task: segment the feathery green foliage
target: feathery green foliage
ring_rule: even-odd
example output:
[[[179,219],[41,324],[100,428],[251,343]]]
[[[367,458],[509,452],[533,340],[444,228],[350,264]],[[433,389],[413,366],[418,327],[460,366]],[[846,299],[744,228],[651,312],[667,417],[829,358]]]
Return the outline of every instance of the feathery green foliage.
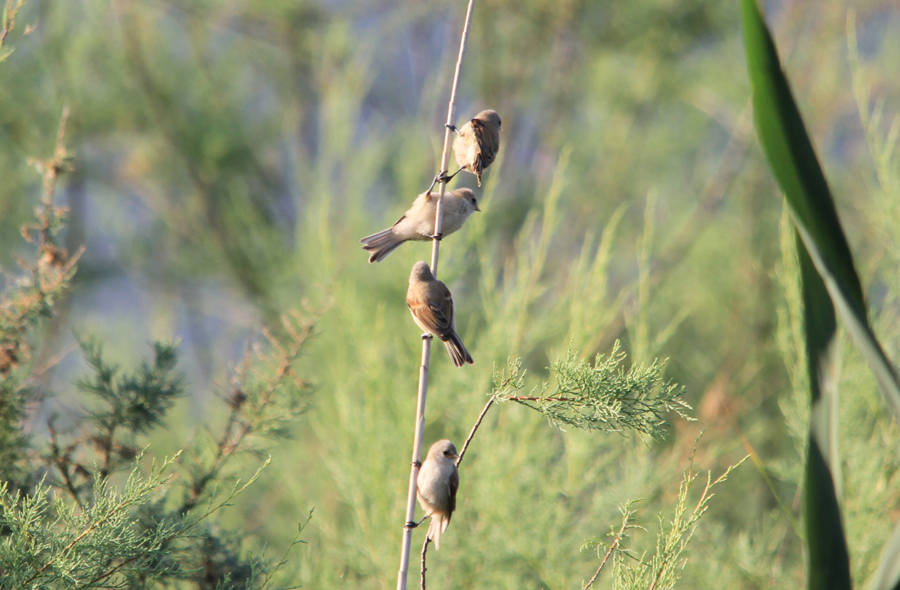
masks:
[[[143,452],[148,437],[164,427],[168,412],[184,394],[186,377],[178,370],[178,345],[153,341],[153,359],[129,373],[105,358],[99,340],[84,339],[80,347],[91,376],[78,379],[75,388],[87,409],[80,415],[63,418],[53,415],[46,422],[47,441],[35,440],[24,429],[32,418],[26,406],[45,401],[46,392],[33,384],[39,368],[32,352],[35,333],[68,295],[80,252],[71,257],[57,240],[65,225],[65,210],[53,204],[57,181],[69,164],[64,142],[67,112],[63,113],[54,158],[36,165],[42,176],[43,194],[36,212],[37,223],[22,228],[32,262],[21,261],[22,277],[4,276],[0,298],[0,588],[144,588],[159,584],[187,584],[199,588],[275,588],[276,574],[286,563],[286,553],[276,562],[247,552],[243,537],[223,529],[211,516],[234,503],[237,497],[258,480],[263,467],[243,480],[236,470],[224,471],[229,459],[241,450],[263,450],[252,438],[285,436],[285,426],[308,409],[310,386],[298,377],[293,367],[316,322],[295,314],[285,317],[278,335],[265,331],[269,345],[257,345],[234,375],[234,393],[226,401],[231,411],[213,454],[196,447],[187,463],[179,452],[146,467]],[[309,516],[287,547],[297,545]]]
[[[8,35],[14,29],[16,16],[23,6],[26,0],[5,0],[0,15],[0,64],[11,55],[14,49],[10,46],[3,47]]]
[[[684,472],[671,518],[667,521],[663,514],[658,515],[658,531],[654,548],[637,555],[635,549],[626,543],[630,536],[627,530],[647,530],[636,523],[635,501],[626,502],[621,509],[623,517],[621,527],[609,535],[615,539],[610,544],[597,540],[588,541],[581,549],[595,548],[602,563],[590,581],[582,586],[582,590],[591,587],[604,566],[611,558],[613,582],[611,587],[616,589],[635,590],[651,588],[670,589],[675,587],[687,562],[686,552],[701,519],[709,507],[709,503],[714,494],[712,490],[727,480],[732,471],[741,465],[747,458],[729,467],[713,481],[711,472],[707,472],[705,485],[696,501],[690,499],[690,492],[700,473],[693,470],[693,452],[689,465]]]
[[[671,414],[691,421],[688,411],[692,409],[683,399],[685,389],[662,376],[667,361],[654,361],[648,366],[634,363],[627,370],[621,365],[627,356],[617,341],[608,355],[598,354],[592,366],[570,348],[565,357],[554,362],[550,369],[555,378],[553,390],[547,381],[533,388],[528,396],[517,395],[525,388],[525,375],[521,359],[507,362],[507,369],[494,372],[494,395],[501,401],[516,401],[545,415],[550,423],[562,429],[564,426],[624,434],[633,431],[659,441],[664,440],[667,430],[667,416]]]
[[[125,481],[119,485],[112,484],[109,479],[97,479],[90,503],[85,505],[57,495],[53,485],[40,484],[29,494],[12,494],[4,484],[0,484],[0,524],[5,532],[0,543],[0,588],[116,588],[145,587],[157,581],[194,581],[202,586],[234,588],[266,588],[272,586],[269,577],[285,560],[274,565],[259,558],[244,559],[237,555],[239,542],[205,522],[216,512],[233,504],[236,498],[258,479],[261,469],[245,482],[238,482],[228,491],[213,499],[197,512],[185,515],[160,512],[176,473],[177,457],[168,458],[142,476],[141,455]],[[299,526],[298,537],[307,523],[309,519]]]
[[[142,578],[172,575],[179,570],[177,562],[167,559],[166,545],[174,539],[190,536],[189,526],[165,519],[157,521],[151,529],[144,530],[132,515],[135,507],[151,503],[171,479],[172,458],[152,468],[145,478],[141,473],[141,465],[137,463],[121,487],[113,485],[106,479],[98,479],[92,494],[92,502],[84,506],[73,501],[54,497],[53,487],[40,484],[28,495],[12,494],[4,487],[0,496],[3,528],[7,531],[0,547],[0,571],[4,573],[1,585],[5,588],[40,587],[115,587],[133,584]]]

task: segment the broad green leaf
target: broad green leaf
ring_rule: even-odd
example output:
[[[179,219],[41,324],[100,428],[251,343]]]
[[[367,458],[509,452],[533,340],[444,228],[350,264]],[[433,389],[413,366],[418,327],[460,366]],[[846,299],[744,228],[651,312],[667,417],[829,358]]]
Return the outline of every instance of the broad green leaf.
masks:
[[[851,336],[874,373],[888,407],[896,418],[900,420],[900,385],[895,371],[876,338],[868,320],[862,291],[828,186],[781,68],[775,47],[755,0],[742,0],[746,50],[752,86],[757,133],[772,170],[791,208],[795,225],[805,247],[798,247],[801,257],[811,260]],[[822,391],[817,391],[820,383],[813,383],[809,457],[807,465],[807,497],[804,505],[810,555],[810,588],[824,587],[837,580],[845,580],[849,588],[849,572],[846,568],[846,547],[842,534],[833,538],[840,526],[838,499],[840,480],[836,457],[837,441],[834,429],[837,395],[831,396],[822,380]],[[884,550],[872,587],[878,590],[900,589],[900,532],[899,528]],[[833,373],[837,367],[830,367],[824,342],[809,342],[826,336],[806,327],[811,379]],[[804,272],[804,298],[821,296],[807,290],[815,280],[807,280],[812,273]],[[824,355],[818,358],[812,357],[817,347]],[[835,503],[825,495],[830,491]]]
[[[800,269],[804,316],[804,327],[811,400],[807,458],[804,483],[803,512],[808,554],[808,587],[812,589],[828,589],[851,588],[849,556],[842,525],[839,500],[841,476],[838,449],[837,413],[838,409],[838,372],[840,365],[839,344],[834,306],[824,285],[798,233],[795,233]]]
[[[808,556],[808,565],[807,588],[814,590],[832,590],[851,589],[849,557],[840,519],[840,507],[834,492],[832,475],[815,437],[811,430],[805,473],[803,510]]]
[[[754,113],[758,136],[773,173],[791,208],[793,219],[807,249],[848,331],[875,375],[887,404],[896,419],[900,420],[900,382],[869,325],[862,291],[849,248],[843,233],[828,186],[779,63],[776,49],[754,0],[742,0],[747,58],[753,90]]]
[[[743,0],[742,5],[747,60],[753,91],[754,113],[758,136],[773,172],[792,210],[801,271],[807,362],[810,386],[811,406],[803,508],[808,554],[808,587],[812,589],[851,588],[849,557],[840,514],[840,475],[836,421],[838,404],[837,380],[839,361],[834,300],[847,322],[857,324],[851,331],[874,340],[866,316],[862,292],[828,187],[781,69],[775,47],[755,0]],[[874,360],[883,365],[879,370],[891,376],[896,395],[885,395],[890,405],[900,411],[900,391],[883,354]]]

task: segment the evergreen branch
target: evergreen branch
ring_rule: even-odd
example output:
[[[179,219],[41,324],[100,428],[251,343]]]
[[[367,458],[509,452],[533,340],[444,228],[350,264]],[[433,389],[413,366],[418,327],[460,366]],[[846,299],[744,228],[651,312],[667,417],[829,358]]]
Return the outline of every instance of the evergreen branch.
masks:
[[[103,348],[96,340],[87,339],[80,342],[85,359],[94,372],[91,379],[83,378],[75,384],[81,391],[98,399],[100,403],[89,412],[90,420],[94,427],[94,433],[89,437],[100,456],[99,475],[103,479],[137,456],[138,452],[134,440],[138,436],[163,423],[167,412],[183,394],[183,375],[175,370],[177,363],[177,348],[174,344],[153,342],[154,359],[152,364],[145,361],[133,372],[120,374],[120,367],[106,362],[103,356]]]
[[[260,571],[274,572],[286,562],[287,551],[273,569],[258,570],[256,561],[247,565],[210,525],[199,525],[258,480],[259,471],[248,481],[237,480],[228,495],[212,494],[208,507],[187,519],[170,510],[167,486],[174,475],[164,475],[174,458],[152,469],[148,479],[141,477],[137,463],[123,486],[114,486],[108,476],[137,454],[131,439],[158,426],[182,389],[180,375],[175,372],[177,349],[171,345],[154,343],[155,357],[129,373],[103,359],[101,346],[90,341],[80,343],[93,374],[78,385],[94,399],[87,429],[78,420],[73,428],[83,432],[72,437],[48,421],[49,438],[44,453],[31,448],[22,432],[21,419],[31,386],[48,367],[31,367],[30,330],[53,313],[55,304],[66,294],[83,248],[72,254],[57,244],[68,210],[53,204],[58,180],[72,166],[64,142],[69,109],[62,112],[53,155],[44,161],[28,161],[41,175],[41,196],[34,220],[21,231],[33,254],[18,260],[24,277],[4,276],[4,289],[0,296],[0,527],[3,539],[0,561],[0,587],[143,587],[162,578],[177,579],[196,575],[188,568],[203,567],[202,575],[222,580],[255,581]],[[300,349],[266,334],[272,346],[266,355],[256,350],[261,371],[271,368],[267,359],[282,359],[267,382],[256,376],[256,365],[247,370],[249,387],[260,393],[252,430],[241,434],[237,428],[229,429],[225,457],[233,453],[248,433],[275,433],[288,415],[271,408],[283,385],[293,382],[303,389],[309,389],[290,366]],[[0,45],[12,27],[12,18],[26,0],[5,0]],[[42,471],[53,478],[32,488],[28,477]],[[40,462],[19,470],[26,451]],[[292,332],[296,342],[305,340],[310,330]],[[300,541],[304,523],[288,550]],[[3,46],[0,61],[9,53]]]
[[[80,494],[73,481],[69,466],[68,455],[64,458],[60,451],[57,436],[57,432],[54,426],[52,416],[48,421],[48,429],[50,437],[51,455],[51,459],[61,474],[66,488],[80,509],[84,510],[84,505],[81,499]]]
[[[626,357],[617,340],[609,356],[597,355],[592,365],[581,359],[570,348],[565,358],[556,361],[549,369],[556,377],[555,391],[546,396],[551,384],[544,382],[532,389],[540,395],[517,395],[524,387],[524,375],[520,360],[510,361],[506,369],[494,375],[494,395],[501,401],[514,401],[541,413],[556,427],[571,426],[583,429],[622,433],[631,430],[661,441],[666,435],[666,414],[673,413],[682,419],[693,420],[686,412],[692,408],[683,400],[684,388],[662,377],[666,362],[655,361],[648,366],[634,364],[627,370],[621,365]]]
[[[171,533],[154,542],[155,546],[163,547],[177,538],[186,536],[200,523],[216,512],[225,507],[231,506],[234,498],[243,492],[251,485],[257,481],[261,473],[271,462],[271,457],[245,482],[237,481],[233,486],[231,491],[227,497],[214,506],[212,502],[205,513],[193,520],[186,522]],[[147,553],[138,553],[99,575],[79,588],[90,588],[95,584],[119,572],[126,566],[141,558],[148,558]],[[299,535],[306,523],[300,527]],[[289,546],[292,547],[297,542],[295,537],[295,541]]]
[[[538,396],[510,396],[503,399],[511,401],[547,401],[570,402],[576,402],[580,401],[580,398],[570,397],[554,397],[550,396],[546,397]]]
[[[311,390],[311,385],[296,374],[293,368],[294,362],[301,356],[304,345],[315,332],[315,325],[330,305],[330,299],[325,299],[317,308],[310,310],[311,316],[304,319],[296,310],[282,316],[282,327],[286,336],[280,337],[268,329],[262,330],[272,351],[265,353],[259,345],[254,348],[256,359],[264,367],[263,371],[253,370],[250,355],[246,356],[242,365],[236,371],[232,380],[234,392],[225,400],[231,410],[216,445],[216,450],[210,465],[202,468],[200,474],[196,475],[179,510],[182,515],[192,510],[203,495],[209,483],[217,478],[230,459],[241,447],[246,438],[252,434],[263,436],[284,434],[282,425],[288,420],[305,410],[306,405],[299,405],[297,400],[285,399],[278,395],[280,390],[290,382],[300,391]]]
[[[287,564],[287,556],[291,549],[298,544],[305,543],[300,538],[304,530],[312,518],[315,509],[311,509],[306,520],[298,525],[298,532],[283,553],[281,557],[271,572],[265,572],[263,583],[260,585],[259,590],[266,590],[269,588],[271,581],[271,575],[278,571],[283,565]]]
[[[68,293],[71,279],[75,272],[75,266],[83,249],[70,256],[67,251],[56,244],[56,237],[63,226],[66,210],[52,204],[57,179],[67,168],[67,153],[63,142],[69,108],[64,108],[59,126],[54,156],[42,162],[32,162],[42,177],[42,194],[39,205],[35,210],[36,222],[22,227],[21,232],[27,243],[33,246],[33,257],[30,262],[18,258],[24,276],[6,281],[7,288],[0,294],[0,478],[15,482],[14,488],[23,485],[21,465],[24,452],[28,445],[20,427],[33,378],[18,368],[31,362],[30,331],[44,318],[51,316],[53,305]],[[24,2],[6,1],[2,28],[8,31],[12,26],[11,21]]]
[[[103,510],[104,507],[102,503],[94,505],[91,510],[102,510],[100,517],[92,521],[90,525],[83,530],[57,553],[53,555],[21,585],[25,587],[38,578],[49,568],[63,558],[89,535],[105,525],[127,508],[137,503],[144,496],[151,491],[167,483],[173,476],[161,477],[165,470],[177,459],[177,455],[171,459],[166,458],[159,470],[152,470],[149,478],[142,484],[139,478],[139,466],[136,464],[121,495],[120,500],[107,510]],[[108,484],[105,479],[97,481],[102,491],[108,490]]]
[[[0,377],[6,377],[18,366],[22,359],[30,357],[29,347],[25,341],[25,332],[42,317],[49,316],[53,303],[64,295],[83,249],[71,256],[56,244],[56,237],[62,227],[66,212],[64,208],[54,206],[53,197],[58,176],[69,169],[68,162],[69,157],[63,142],[69,110],[66,106],[62,113],[54,156],[48,160],[31,162],[42,177],[42,190],[41,205],[34,210],[37,222],[20,228],[25,241],[36,245],[36,258],[33,265],[19,258],[19,265],[29,275],[16,282],[17,287],[0,295]]]
[[[607,551],[602,559],[600,564],[586,585],[583,586],[582,590],[588,590],[593,584],[599,575],[612,554],[618,548],[625,536],[625,531],[636,526],[631,523],[631,517],[635,514],[636,510],[631,509],[633,502],[629,502],[620,509],[623,514],[623,520],[619,531],[609,533],[615,539],[608,547]]]
[[[671,522],[667,526],[662,515],[658,515],[659,529],[654,553],[649,560],[641,559],[633,566],[623,566],[617,567],[614,586],[631,589],[645,588],[649,590],[655,590],[659,587],[671,590],[679,578],[686,559],[684,555],[692,539],[699,521],[707,511],[709,502],[714,496],[713,489],[726,480],[733,470],[740,466],[750,456],[746,456],[737,463],[728,467],[720,476],[713,480],[710,472],[706,472],[706,482],[696,503],[691,510],[688,506],[688,495],[699,474],[693,471],[693,451],[688,466],[684,472]]]
[[[0,62],[4,61],[12,52],[13,50],[9,48],[4,50],[3,45],[9,34],[15,27],[15,19],[19,11],[24,5],[26,0],[6,0],[2,13],[2,21],[0,21]],[[28,35],[34,29],[28,27],[23,34]]]

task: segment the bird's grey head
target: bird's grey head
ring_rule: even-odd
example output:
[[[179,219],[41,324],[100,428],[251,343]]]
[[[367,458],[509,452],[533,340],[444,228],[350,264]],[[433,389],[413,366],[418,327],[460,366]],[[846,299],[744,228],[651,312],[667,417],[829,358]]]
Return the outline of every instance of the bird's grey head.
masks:
[[[433,280],[434,277],[427,263],[423,261],[419,261],[414,264],[410,276],[410,282],[415,280],[424,281]]]
[[[428,457],[436,460],[439,459],[444,459],[454,461],[458,456],[457,449],[451,441],[445,439],[436,442],[431,446],[428,452]]]
[[[499,114],[493,110],[489,109],[481,112],[477,114],[475,118],[486,123],[496,126],[498,129],[502,130],[502,123]]]
[[[474,193],[471,189],[467,188],[460,188],[453,191],[456,196],[468,202],[475,211],[481,211],[477,203],[477,199]]]

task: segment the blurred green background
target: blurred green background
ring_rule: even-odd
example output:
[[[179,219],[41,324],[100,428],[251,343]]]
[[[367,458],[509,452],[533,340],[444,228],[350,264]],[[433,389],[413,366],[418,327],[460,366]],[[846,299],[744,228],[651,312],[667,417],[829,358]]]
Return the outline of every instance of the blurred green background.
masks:
[[[292,427],[293,440],[272,444],[273,465],[224,520],[252,549],[285,547],[311,507],[316,512],[286,570],[291,582],[313,588],[390,588],[395,585],[412,444],[420,340],[404,303],[409,268],[431,254],[427,243],[407,244],[378,265],[369,265],[357,239],[392,224],[437,172],[451,81],[466,3],[460,1],[154,0],[30,0],[18,21],[34,27],[0,69],[0,269],[12,270],[40,185],[26,158],[50,155],[63,105],[71,106],[67,137],[76,170],[65,177],[59,200],[71,209],[66,244],[86,247],[71,295],[41,339],[39,355],[61,360],[46,378],[46,390],[59,393],[35,414],[75,410],[67,384],[84,369],[74,335],[101,337],[112,360],[133,364],[153,338],[180,338],[191,393],[169,417],[169,432],[148,442],[153,454],[173,453],[222,418],[230,369],[266,324],[288,309],[329,302],[300,370],[317,388],[312,409]],[[705,429],[694,464],[718,473],[751,451],[757,455],[721,486],[690,547],[683,588],[785,588],[803,580],[802,546],[796,524],[807,398],[802,368],[795,264],[781,199],[754,140],[737,2],[711,0],[608,2],[483,0],[476,5],[457,103],[458,122],[487,107],[503,117],[502,151],[477,192],[482,211],[442,244],[440,275],[455,295],[458,329],[477,364],[457,371],[439,347],[433,352],[425,445],[444,436],[461,444],[490,392],[492,366],[520,356],[535,383],[570,345],[586,357],[608,352],[619,338],[634,363],[669,357],[668,377],[686,386],[697,422],[676,421],[665,446],[611,434],[562,433],[525,408],[506,405],[491,410],[462,469],[458,513],[429,565],[429,588],[575,588],[597,568],[596,554],[578,547],[619,523],[618,504],[642,497],[635,547],[651,549],[657,513],[671,510],[695,437]],[[900,359],[900,166],[897,154],[900,105],[900,10],[894,0],[771,2],[765,8],[789,78],[836,198],[879,336],[890,358]],[[845,512],[855,582],[866,581],[898,517],[897,428],[885,412],[871,376],[852,346],[846,346],[842,382]],[[461,175],[451,186],[474,186],[472,175]],[[848,23],[854,23],[859,46],[848,43]]]

